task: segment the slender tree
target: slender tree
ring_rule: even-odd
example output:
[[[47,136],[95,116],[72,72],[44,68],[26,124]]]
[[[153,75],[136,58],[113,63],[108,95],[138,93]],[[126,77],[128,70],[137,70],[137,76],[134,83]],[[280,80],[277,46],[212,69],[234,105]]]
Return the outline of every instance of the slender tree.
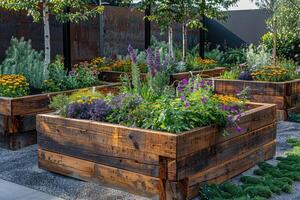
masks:
[[[27,15],[33,17],[34,22],[37,22],[43,19],[44,29],[44,43],[45,63],[47,66],[50,62],[51,56],[50,35],[50,31],[49,16],[54,14],[58,21],[63,23],[67,21],[78,23],[80,21],[86,20],[90,18],[90,17],[94,17],[97,13],[103,12],[103,6],[90,6],[90,0],[0,0],[0,7],[9,10],[18,11],[22,11],[27,13]],[[70,8],[70,12],[64,13],[65,8]]]
[[[203,28],[203,25],[201,21],[202,15],[208,18],[219,19],[224,17],[224,13],[223,10],[225,10],[236,3],[239,0],[141,0],[137,5],[138,7],[143,9],[147,5],[151,4],[152,8],[152,13],[149,19],[157,22],[163,30],[168,30],[169,40],[169,44],[170,54],[172,55],[173,50],[172,43],[173,40],[172,35],[173,35],[172,26],[174,23],[178,23],[182,25],[182,60],[185,61],[187,50],[187,29],[189,28],[193,29],[198,28]],[[133,2],[133,0],[122,0],[127,3]]]

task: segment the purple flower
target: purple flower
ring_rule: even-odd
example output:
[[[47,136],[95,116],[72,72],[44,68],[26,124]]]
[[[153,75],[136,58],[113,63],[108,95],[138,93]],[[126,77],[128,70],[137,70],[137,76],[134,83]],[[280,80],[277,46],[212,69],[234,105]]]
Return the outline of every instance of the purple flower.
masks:
[[[200,86],[202,89],[205,85],[205,81],[203,79],[200,84]]]
[[[204,96],[201,100],[201,102],[205,104],[207,102],[207,98],[205,97]]]
[[[238,133],[241,133],[242,131],[241,127],[239,126],[238,125],[236,129]]]
[[[148,66],[152,66],[152,62],[153,64],[152,59],[152,53],[150,48],[149,47],[146,51],[146,62]]]
[[[132,63],[135,64],[137,63],[137,57],[136,53],[131,45],[128,46],[128,51],[130,55]]]
[[[91,117],[89,112],[90,108],[90,104],[86,103],[72,103],[69,107],[69,109],[67,115],[69,118],[82,119],[90,119],[90,117]]]
[[[99,100],[95,100],[90,106],[90,108],[89,112],[92,120],[99,121],[104,121],[106,117],[110,114],[112,110],[111,106],[108,105],[104,100],[100,99]]]
[[[185,107],[187,108],[190,107],[190,104],[187,100],[185,103]]]
[[[184,96],[180,96],[180,99],[183,101],[185,101],[185,97]]]
[[[182,90],[183,89],[181,84],[179,83],[177,87],[178,92],[181,92]]]
[[[233,120],[233,116],[232,115],[228,115],[227,118],[228,121],[232,122]]]
[[[183,79],[182,81],[183,85],[187,85],[189,83],[188,79]]]
[[[212,81],[207,81],[207,83],[206,83],[208,86],[212,86],[212,84],[213,86]]]
[[[238,122],[241,118],[241,114],[240,112],[237,116],[237,120]]]

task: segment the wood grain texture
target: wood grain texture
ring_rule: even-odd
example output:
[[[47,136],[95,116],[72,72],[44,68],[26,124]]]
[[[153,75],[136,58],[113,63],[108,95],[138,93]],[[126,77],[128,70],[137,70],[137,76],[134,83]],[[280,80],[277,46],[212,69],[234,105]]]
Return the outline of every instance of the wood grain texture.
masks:
[[[69,94],[79,90],[72,90],[70,91],[59,92],[53,93],[48,93],[15,98],[8,98],[0,97],[0,139],[2,142],[2,146],[11,149],[16,150],[25,147],[29,145],[36,144],[36,120],[35,118],[37,114],[43,113],[47,113],[52,111],[48,106],[50,102],[50,98],[60,94]],[[119,90],[119,84],[112,84],[110,85],[106,85],[95,87],[95,90],[105,94],[110,93],[117,93]]]
[[[68,119],[50,114],[37,115],[37,129],[39,133],[38,139],[41,168],[88,181],[95,181],[113,187],[117,187],[136,194],[142,194],[146,191],[145,195],[162,199],[186,199],[191,197],[202,182],[215,181],[224,181],[251,167],[258,162],[269,158],[274,155],[276,132],[276,105],[257,103],[249,103],[249,110],[245,111],[238,123],[243,128],[239,134],[232,125],[225,128],[230,132],[229,136],[222,135],[222,130],[216,126],[203,127],[177,134],[134,128],[111,124],[84,120]],[[105,176],[98,176],[94,171],[99,165],[105,172]],[[133,184],[142,184],[144,188],[133,188]],[[123,183],[123,176],[127,176],[127,185]],[[81,162],[93,167],[80,166]],[[230,168],[228,162],[233,164],[234,168]],[[122,176],[115,173],[123,172]],[[112,176],[112,181],[106,180]],[[204,176],[205,171],[210,175]],[[139,179],[143,183],[135,182]]]
[[[104,165],[98,164],[94,162],[87,161],[80,159],[39,149],[39,161],[38,163],[40,168],[75,178],[87,181],[91,181],[96,182],[103,185],[112,187],[117,189],[121,189],[139,195],[151,197],[159,195],[160,186],[162,185],[159,180],[161,179],[143,175],[125,170],[120,169]]]
[[[242,90],[248,88],[249,97],[251,101],[255,102],[276,104],[278,110],[284,110],[287,114],[287,110],[292,109],[296,110],[300,105],[300,80],[298,79],[293,81],[279,82],[278,83],[274,82],[249,81],[238,80],[234,80],[214,79],[214,83],[216,92],[220,94],[229,94],[233,95]],[[282,112],[278,113],[279,120],[287,119]]]
[[[188,79],[192,77],[193,76],[197,76],[197,75],[203,78],[207,78],[218,77],[225,72],[226,68],[222,67],[216,67],[218,68],[203,70],[187,72],[177,73],[171,75],[171,83],[178,81],[180,81],[184,79]]]

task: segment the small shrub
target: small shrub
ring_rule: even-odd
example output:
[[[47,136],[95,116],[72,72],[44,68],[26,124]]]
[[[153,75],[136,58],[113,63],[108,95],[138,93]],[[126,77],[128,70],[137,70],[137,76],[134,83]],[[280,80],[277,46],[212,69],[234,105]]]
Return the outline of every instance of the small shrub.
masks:
[[[27,82],[25,77],[20,75],[0,75],[0,97],[17,97],[24,96],[29,94],[29,85]]]

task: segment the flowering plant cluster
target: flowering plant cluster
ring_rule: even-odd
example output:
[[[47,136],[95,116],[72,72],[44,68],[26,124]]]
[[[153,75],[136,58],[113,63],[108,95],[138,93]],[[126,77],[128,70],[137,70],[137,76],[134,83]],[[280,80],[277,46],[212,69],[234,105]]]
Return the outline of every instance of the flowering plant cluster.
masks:
[[[212,69],[216,67],[218,67],[218,62],[212,59],[210,59],[204,58],[204,59],[200,57],[196,57],[192,59],[188,62],[188,69],[191,70],[201,70]]]
[[[0,75],[0,96],[7,97],[16,97],[28,95],[29,91],[29,85],[27,82],[25,77],[21,75]]]
[[[232,96],[215,95],[213,89],[213,83],[209,81],[205,81],[200,78],[195,78],[188,80],[184,80],[178,84],[176,90],[172,93],[163,94],[153,99],[147,99],[138,93],[123,92],[115,96],[110,95],[106,97],[89,92],[88,96],[84,94],[73,94],[66,103],[67,105],[60,106],[60,108],[67,108],[66,115],[67,117],[79,119],[86,119],[119,124],[127,126],[170,132],[174,134],[200,127],[215,124],[224,127],[229,123],[236,125],[238,133],[242,131],[240,127],[236,123],[239,119],[244,107],[245,101]],[[53,105],[63,101],[57,97],[52,102]]]
[[[72,70],[68,74],[64,67],[61,57],[57,57],[54,62],[49,65],[48,67],[49,73],[49,77],[48,79],[44,81],[44,85],[43,90],[49,92],[55,92],[81,88],[90,87],[98,84],[98,73],[94,66],[86,62],[75,65]]]
[[[284,81],[288,79],[288,69],[282,67],[276,66],[265,66],[251,73],[252,78],[255,80],[266,81],[273,82],[277,82]]]

